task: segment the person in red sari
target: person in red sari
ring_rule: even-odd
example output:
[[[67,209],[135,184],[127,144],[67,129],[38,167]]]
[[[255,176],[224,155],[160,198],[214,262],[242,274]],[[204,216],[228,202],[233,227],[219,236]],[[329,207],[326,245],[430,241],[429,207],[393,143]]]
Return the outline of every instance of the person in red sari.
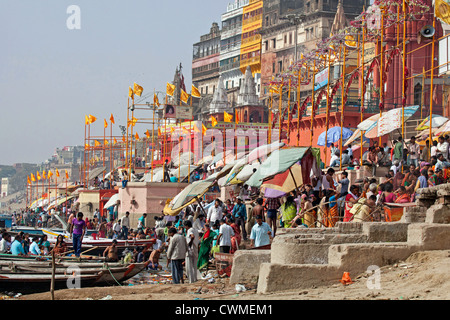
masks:
[[[345,206],[344,217],[343,222],[350,222],[353,216],[353,214],[349,212],[353,206],[359,199],[360,195],[360,191],[358,186],[354,185],[353,184],[350,188],[349,192],[345,198]]]
[[[410,203],[411,201],[410,194],[409,194],[404,186],[401,186],[398,191],[397,193],[397,197],[395,201],[395,203]]]
[[[231,238],[231,244],[230,253],[232,254],[238,250],[241,242],[241,232],[239,227],[235,222],[232,216],[230,215],[227,216],[227,221],[232,228],[234,232],[234,234]]]

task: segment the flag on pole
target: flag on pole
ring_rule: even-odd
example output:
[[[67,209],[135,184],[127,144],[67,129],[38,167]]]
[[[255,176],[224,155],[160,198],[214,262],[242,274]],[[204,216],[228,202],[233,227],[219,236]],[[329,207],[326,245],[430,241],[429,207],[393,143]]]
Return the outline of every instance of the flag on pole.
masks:
[[[142,96],[143,91],[143,87],[142,87],[139,85],[135,83],[134,84],[134,93],[140,97]]]
[[[95,143],[94,146],[97,147],[101,146],[101,143],[96,140],[95,139]]]
[[[238,124],[239,124],[240,118],[239,120],[239,115],[237,112],[235,115],[235,123]]]
[[[198,89],[199,88],[196,88],[193,84],[192,86],[191,94],[193,97],[200,98],[201,98],[201,94]]]
[[[110,118],[111,124],[115,124],[115,120],[113,116],[113,115],[112,113]]]
[[[36,176],[37,180],[39,180],[40,182],[41,178],[41,177],[38,171],[37,170],[37,175]]]
[[[56,169],[55,170],[56,176],[59,177],[60,177],[59,171]]]
[[[148,129],[145,133],[145,134],[148,140],[150,137],[150,133]]]
[[[31,177],[27,176],[27,182],[30,186],[31,183],[30,178]]]
[[[106,129],[108,127],[108,123],[106,119],[104,119],[104,128]]]
[[[160,106],[159,100],[157,95],[155,92],[154,97],[154,105],[156,106]]]
[[[90,124],[89,118],[86,114],[85,116],[85,124],[88,125]]]
[[[158,128],[158,136],[161,136],[162,135],[161,130],[162,129]]]
[[[31,177],[31,181],[36,182],[36,180],[35,176],[31,173],[30,175]]]
[[[109,145],[108,139],[107,141],[105,138],[104,143],[105,146]]]
[[[136,140],[139,140],[140,138],[137,132],[136,132],[135,136]]]
[[[67,170],[65,170],[65,174],[67,181],[69,179],[69,175]]]
[[[450,5],[447,1],[443,0],[434,0],[435,13],[434,13],[436,17],[444,23],[446,24],[450,24]]]
[[[114,138],[114,144],[117,144],[117,141],[115,137]]]
[[[47,179],[46,175],[46,171],[44,170],[43,169],[42,176],[43,180],[46,180]]]
[[[232,121],[233,118],[234,117],[226,112],[224,112],[224,121],[229,123],[230,122]]]
[[[215,127],[218,123],[215,117],[213,116],[211,116],[212,126]]]
[[[89,124],[90,124],[94,123],[97,119],[97,118],[91,115],[89,115]]]
[[[207,130],[207,129],[202,123],[202,134],[205,135]]]
[[[187,135],[190,135],[191,134],[189,130],[188,130],[184,127],[182,127],[182,132]]]
[[[174,133],[175,131],[174,127],[171,127],[170,129],[171,133]]]
[[[189,95],[182,89],[181,88],[181,93],[180,98],[183,103],[187,104],[189,99]]]
[[[132,88],[130,86],[129,88],[129,98],[134,99],[134,92]]]
[[[85,144],[85,149],[89,149],[90,147],[90,145],[89,144]]]
[[[125,144],[126,140],[125,135],[124,137],[123,135],[122,140]]]
[[[50,171],[49,170],[47,175],[48,179],[50,179],[53,175],[54,174]]]
[[[172,96],[173,97],[176,87],[175,85],[168,83],[167,84],[166,94],[169,96]]]

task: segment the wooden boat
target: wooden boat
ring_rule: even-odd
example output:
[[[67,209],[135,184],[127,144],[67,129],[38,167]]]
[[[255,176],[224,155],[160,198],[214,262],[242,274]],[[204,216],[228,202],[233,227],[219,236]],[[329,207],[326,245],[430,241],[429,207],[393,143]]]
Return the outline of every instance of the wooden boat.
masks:
[[[133,277],[142,271],[149,265],[149,261],[144,263],[133,263],[129,265],[123,270],[117,270],[119,269],[114,270],[110,268],[103,272],[103,273],[96,282],[97,285],[114,285],[125,281]]]
[[[32,274],[12,273],[0,272],[0,287],[4,290],[11,290],[22,293],[31,293],[49,291],[51,286],[52,274]],[[89,287],[95,285],[95,282],[101,277],[102,273],[80,275],[76,278],[78,279],[81,287]],[[73,280],[73,275],[63,275],[59,274],[55,276],[55,289],[61,289],[68,288],[68,284]]]

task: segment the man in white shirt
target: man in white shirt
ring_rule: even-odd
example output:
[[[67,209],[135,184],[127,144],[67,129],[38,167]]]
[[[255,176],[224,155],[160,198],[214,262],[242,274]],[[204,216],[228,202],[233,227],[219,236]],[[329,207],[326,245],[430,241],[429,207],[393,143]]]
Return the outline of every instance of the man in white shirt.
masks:
[[[220,200],[216,199],[214,205],[215,206],[210,207],[208,211],[207,218],[208,223],[213,224],[218,220],[221,220],[223,216],[222,206],[220,204]]]
[[[440,136],[438,140],[439,141],[437,147],[437,153],[441,153],[444,157],[444,158],[448,160],[449,145],[448,142],[445,141],[444,137]]]
[[[217,240],[219,243],[220,252],[223,253],[228,253],[230,252],[231,244],[231,237],[234,236],[234,232],[232,227],[227,224],[226,223],[225,219],[221,219],[220,222],[219,235]]]
[[[189,280],[189,283],[193,283],[197,281],[197,267],[198,255],[199,235],[196,229],[193,228],[191,221],[188,220],[183,222],[186,232],[186,236],[187,248],[185,264],[186,269],[186,273]]]
[[[115,224],[114,222],[113,229],[114,234],[113,238],[116,239],[120,236],[122,227],[121,224],[121,220],[119,219]]]
[[[122,229],[122,233],[121,237],[124,239],[127,239],[128,237],[128,232],[130,228],[130,224],[129,215],[130,213],[127,211],[124,217],[123,216],[121,221]]]
[[[2,235],[2,239],[0,242],[0,253],[8,253],[10,252],[11,244],[11,235],[7,233],[5,233]]]
[[[415,138],[416,137],[412,136],[410,142],[408,146],[408,151],[410,163],[415,165],[415,167],[418,167],[419,163],[418,161],[419,159],[420,151],[420,147],[416,142]]]

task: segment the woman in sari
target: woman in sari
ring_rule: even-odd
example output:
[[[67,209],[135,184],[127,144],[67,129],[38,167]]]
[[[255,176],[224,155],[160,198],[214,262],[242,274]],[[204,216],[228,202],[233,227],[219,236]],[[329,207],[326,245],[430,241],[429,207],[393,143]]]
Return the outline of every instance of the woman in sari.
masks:
[[[329,227],[330,228],[335,226],[335,225],[339,220],[339,214],[337,200],[337,192],[329,189],[328,194],[326,198],[328,203],[327,206],[326,204],[327,210],[325,211],[325,215],[323,218],[323,223],[325,227]]]
[[[309,228],[313,228],[315,227],[316,217],[316,212],[313,208],[313,204],[315,197],[316,196],[312,194],[310,197],[305,199],[302,203],[302,208],[301,210],[303,218],[303,223]]]
[[[64,255],[67,250],[67,246],[64,240],[64,236],[62,235],[58,235],[56,243],[53,249],[52,250],[55,254],[56,256],[60,256]]]
[[[204,232],[199,245],[199,252],[197,265],[197,269],[200,270],[207,267],[208,265],[212,245],[215,234],[210,228],[209,224],[205,224],[204,229],[203,227]]]
[[[237,251],[241,242],[241,232],[239,227],[235,222],[233,218],[234,217],[229,216],[231,217],[227,218],[234,232],[234,234],[231,238],[231,245],[230,254],[232,254]]]
[[[407,203],[411,202],[410,194],[407,191],[405,187],[401,186],[398,191],[397,193],[397,197],[395,201],[395,203]]]
[[[297,213],[297,206],[294,200],[294,197],[290,196],[288,196],[285,203],[280,207],[281,214],[282,216],[282,220],[284,224],[284,228],[289,228],[292,226],[292,222],[295,217],[296,217]]]
[[[351,218],[352,220],[353,215],[350,211],[355,203],[357,203],[357,202],[359,198],[359,187],[355,185],[354,185],[350,188],[349,192],[345,198],[345,204],[344,217],[343,221],[346,222],[350,222]]]

